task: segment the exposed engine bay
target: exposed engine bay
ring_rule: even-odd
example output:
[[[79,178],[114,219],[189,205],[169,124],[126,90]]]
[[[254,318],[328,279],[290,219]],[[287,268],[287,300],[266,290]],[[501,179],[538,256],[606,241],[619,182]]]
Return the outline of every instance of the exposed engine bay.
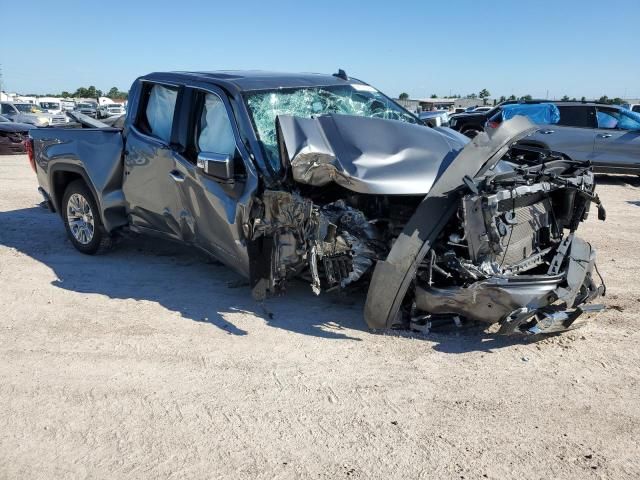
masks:
[[[313,133],[313,119],[294,119],[296,140],[281,129],[281,154],[290,167],[282,189],[266,189],[254,209],[249,249],[254,297],[259,298],[284,292],[287,280],[297,276],[308,279],[315,294],[338,289],[369,287],[364,319],[371,328],[423,328],[443,319],[500,324],[500,333],[550,333],[567,330],[582,313],[602,307],[584,305],[605,291],[595,283],[595,249],[574,234],[579,225],[587,216],[591,202],[598,204],[598,216],[604,220],[605,213],[595,192],[594,178],[589,166],[571,161],[551,152],[543,153],[536,159],[512,156],[513,131],[503,131],[504,138],[480,138],[460,151],[439,175],[434,176],[426,194],[411,192],[405,195],[368,192],[362,186],[352,189],[346,152],[357,151],[361,162],[364,146],[344,145],[345,134],[333,144],[325,124],[322,136]],[[510,125],[521,135],[528,125]],[[308,141],[322,137],[324,145]],[[489,158],[479,159],[489,151]]]

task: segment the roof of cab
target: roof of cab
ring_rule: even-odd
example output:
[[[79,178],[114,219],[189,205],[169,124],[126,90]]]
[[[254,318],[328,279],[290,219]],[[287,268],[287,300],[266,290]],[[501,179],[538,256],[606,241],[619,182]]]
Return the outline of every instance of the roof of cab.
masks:
[[[191,81],[196,81],[231,87],[239,91],[245,91],[284,88],[339,85],[358,84],[364,83],[354,78],[346,80],[333,75],[310,73],[286,73],[254,70],[244,71],[228,71],[194,72],[177,71],[173,72],[154,72],[140,78],[148,80],[162,80],[180,83]]]

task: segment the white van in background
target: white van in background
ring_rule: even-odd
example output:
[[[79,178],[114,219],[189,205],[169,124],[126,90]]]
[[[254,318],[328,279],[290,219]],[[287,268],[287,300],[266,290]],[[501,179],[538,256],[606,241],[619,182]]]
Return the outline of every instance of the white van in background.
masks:
[[[43,112],[54,114],[62,114],[64,110],[61,99],[52,97],[42,97],[37,99],[37,104]]]

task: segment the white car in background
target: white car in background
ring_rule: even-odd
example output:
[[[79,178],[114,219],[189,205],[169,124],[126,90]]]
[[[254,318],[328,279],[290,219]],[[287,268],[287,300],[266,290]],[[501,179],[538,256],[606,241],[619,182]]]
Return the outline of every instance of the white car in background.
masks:
[[[64,111],[70,111],[74,110],[76,105],[75,101],[69,100],[61,100],[61,104]]]
[[[98,114],[99,118],[105,118],[113,116],[119,116],[125,114],[126,112],[122,104],[114,103],[112,104],[105,104],[101,105],[98,109]]]

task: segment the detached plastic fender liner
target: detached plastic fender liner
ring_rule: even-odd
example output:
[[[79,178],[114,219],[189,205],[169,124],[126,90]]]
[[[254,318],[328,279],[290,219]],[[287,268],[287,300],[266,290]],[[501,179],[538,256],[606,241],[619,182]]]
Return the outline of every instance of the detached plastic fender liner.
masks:
[[[418,209],[394,244],[386,260],[377,262],[370,284],[365,305],[364,318],[370,328],[375,329],[391,328],[404,298],[420,264],[428,252],[434,239],[455,211],[457,207],[457,194],[450,197],[428,197],[419,205]],[[433,212],[442,212],[441,216],[434,215]]]

